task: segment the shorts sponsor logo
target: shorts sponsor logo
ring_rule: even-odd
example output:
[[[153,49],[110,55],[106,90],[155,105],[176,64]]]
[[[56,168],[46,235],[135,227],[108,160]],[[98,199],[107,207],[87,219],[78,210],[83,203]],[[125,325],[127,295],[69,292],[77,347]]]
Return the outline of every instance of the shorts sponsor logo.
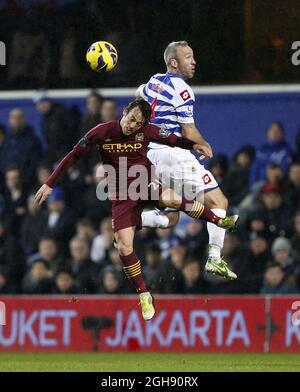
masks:
[[[202,178],[205,185],[206,185],[212,181],[209,175],[207,174],[205,174]]]

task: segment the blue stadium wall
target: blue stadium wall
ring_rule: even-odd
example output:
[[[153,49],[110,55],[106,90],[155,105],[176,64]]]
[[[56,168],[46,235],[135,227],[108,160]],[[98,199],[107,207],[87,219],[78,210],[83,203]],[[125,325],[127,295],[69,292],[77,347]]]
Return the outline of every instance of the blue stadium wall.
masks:
[[[235,93],[208,93],[196,94],[195,116],[197,125],[207,139],[212,144],[215,153],[223,152],[231,156],[243,145],[250,144],[257,147],[261,145],[265,139],[265,135],[268,124],[273,121],[281,121],[286,129],[286,137],[291,146],[295,146],[295,137],[300,124],[300,87],[299,91],[283,92],[257,92],[245,93],[241,92]],[[16,106],[24,109],[27,114],[29,123],[33,126],[37,135],[41,136],[40,125],[40,116],[37,112],[31,97],[21,98],[22,94],[10,94],[9,98],[5,98],[5,93],[0,94],[0,123],[7,124],[8,112]],[[85,112],[85,97],[87,92],[76,96],[70,95],[71,89],[66,95],[62,89],[60,94],[52,92],[53,99],[68,106],[77,105],[81,111]],[[103,95],[107,97],[111,97],[116,99],[119,105],[120,115],[124,106],[132,99],[133,95],[117,95],[113,89]]]

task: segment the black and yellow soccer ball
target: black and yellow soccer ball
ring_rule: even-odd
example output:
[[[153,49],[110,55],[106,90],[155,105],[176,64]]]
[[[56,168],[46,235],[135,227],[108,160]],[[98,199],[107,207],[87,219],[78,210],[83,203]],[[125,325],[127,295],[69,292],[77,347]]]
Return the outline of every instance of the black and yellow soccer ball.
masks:
[[[90,46],[87,51],[86,56],[86,60],[89,66],[93,71],[98,72],[108,72],[112,70],[116,65],[118,60],[118,56],[117,51],[114,46],[110,43],[106,41],[97,41]]]

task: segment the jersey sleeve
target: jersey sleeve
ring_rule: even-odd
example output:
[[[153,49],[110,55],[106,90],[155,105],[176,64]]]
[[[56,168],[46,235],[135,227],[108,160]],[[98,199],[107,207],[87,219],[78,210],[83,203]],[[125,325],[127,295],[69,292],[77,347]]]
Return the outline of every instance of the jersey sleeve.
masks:
[[[173,104],[177,115],[178,123],[194,123],[194,112],[193,114],[195,98],[194,94],[190,86],[186,84],[183,80],[179,79],[175,85],[175,89],[176,93],[173,98]]]

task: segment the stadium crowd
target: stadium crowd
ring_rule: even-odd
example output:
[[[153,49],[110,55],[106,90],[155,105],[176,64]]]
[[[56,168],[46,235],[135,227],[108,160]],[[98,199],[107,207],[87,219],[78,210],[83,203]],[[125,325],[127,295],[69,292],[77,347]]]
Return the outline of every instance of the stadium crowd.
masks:
[[[110,202],[97,200],[96,189],[99,179],[96,174],[101,158],[95,150],[67,173],[42,207],[35,205],[33,199],[34,192],[44,183],[59,160],[85,132],[100,122],[116,119],[118,111],[117,103],[112,99],[104,99],[93,91],[87,98],[86,112],[83,116],[74,109],[67,108],[42,95],[35,104],[42,117],[42,132],[47,144],[46,152],[30,126],[22,109],[16,107],[9,113],[8,129],[0,125],[0,294],[113,294],[134,293],[134,289],[125,278],[118,252],[112,245],[111,210]],[[175,229],[143,229],[136,234],[136,246],[141,256],[146,281],[152,293],[195,294],[291,294],[300,292],[300,130],[293,150],[285,140],[283,125],[274,121],[267,130],[265,143],[257,151],[251,146],[242,146],[231,161],[225,154],[217,154],[207,164],[229,201],[231,212],[240,214],[241,221],[237,232],[226,234],[223,255],[238,276],[238,280],[230,281],[203,273],[208,240],[205,224],[183,215]]]

